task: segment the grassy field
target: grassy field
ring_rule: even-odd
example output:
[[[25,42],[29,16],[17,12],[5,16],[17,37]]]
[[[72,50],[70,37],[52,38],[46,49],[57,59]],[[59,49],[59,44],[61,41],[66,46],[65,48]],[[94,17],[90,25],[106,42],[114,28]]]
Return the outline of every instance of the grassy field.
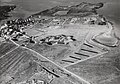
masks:
[[[16,48],[17,46],[14,44],[10,42],[5,42],[3,43],[4,42],[0,43],[0,58],[3,54],[4,55],[10,51]]]
[[[61,45],[51,46],[44,44],[35,44],[37,45],[33,45],[35,46],[31,48],[36,51],[46,57],[54,61],[60,60],[60,59],[65,57],[65,54],[70,53],[70,48],[69,50],[70,47],[69,46]]]

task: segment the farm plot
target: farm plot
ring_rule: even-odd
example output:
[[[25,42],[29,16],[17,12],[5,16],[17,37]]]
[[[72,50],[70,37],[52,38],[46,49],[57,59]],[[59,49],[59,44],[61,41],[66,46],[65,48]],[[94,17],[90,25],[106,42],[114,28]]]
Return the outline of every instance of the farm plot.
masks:
[[[79,51],[74,51],[73,53],[68,55],[65,59],[59,60],[60,63],[64,65],[64,67],[69,67],[67,66],[73,65],[79,62],[84,61],[93,57],[99,56],[101,54],[107,52],[107,50],[105,49],[100,48],[102,47],[92,45],[85,41],[78,50]]]
[[[66,67],[66,69],[72,72],[88,81],[93,84],[119,84],[119,80],[118,80],[120,75],[119,74],[120,69],[119,66],[120,68],[119,63],[119,55],[118,51],[117,54],[116,51],[114,51],[104,54],[100,55],[99,57],[95,57],[82,62],[77,63],[73,65]],[[116,53],[116,55],[114,54]]]
[[[16,45],[11,42],[4,42],[0,43],[0,58],[3,54],[4,55],[17,47]]]
[[[19,84],[28,83],[32,81],[36,82],[35,81],[35,79],[38,83],[41,82],[48,83],[52,84],[60,82],[58,83],[63,84],[67,84],[71,83],[82,84],[80,83],[86,84],[85,82],[81,80],[77,77],[66,71],[57,65],[44,58],[40,55],[26,49],[27,48],[22,48],[20,47],[10,53],[6,54],[4,57],[0,58],[0,83],[3,84],[10,83],[14,84],[12,83]]]
[[[0,75],[1,75],[7,72],[7,70],[8,72],[10,68],[13,69],[11,68],[17,66],[17,65],[25,56],[24,57],[25,53],[23,56],[22,50],[23,51],[21,48],[18,48],[13,51],[5,55],[4,57],[0,58],[0,68],[1,72]]]

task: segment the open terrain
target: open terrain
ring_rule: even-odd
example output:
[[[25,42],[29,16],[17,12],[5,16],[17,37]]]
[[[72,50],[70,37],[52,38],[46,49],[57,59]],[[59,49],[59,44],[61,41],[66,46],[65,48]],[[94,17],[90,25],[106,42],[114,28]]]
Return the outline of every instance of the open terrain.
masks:
[[[72,6],[57,6],[50,9],[45,10],[32,15],[27,18],[23,19],[19,19],[9,20],[4,23],[5,24],[0,25],[0,84],[119,84],[120,74],[120,63],[119,50],[120,52],[119,38],[115,35],[114,30],[114,25],[103,16],[97,13],[97,9],[103,7],[103,3],[92,4],[92,3],[83,2],[79,4]],[[59,11],[67,11],[67,14],[63,15],[58,14]]]

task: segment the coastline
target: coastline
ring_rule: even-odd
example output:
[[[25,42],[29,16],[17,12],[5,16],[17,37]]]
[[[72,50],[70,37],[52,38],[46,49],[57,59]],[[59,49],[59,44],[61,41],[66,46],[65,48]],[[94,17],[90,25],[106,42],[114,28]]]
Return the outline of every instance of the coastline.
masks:
[[[116,37],[117,36],[120,40],[120,32],[119,34],[120,30],[120,24],[115,21],[116,20],[111,19],[110,21],[112,21],[114,28],[114,32]]]
[[[114,17],[106,16],[104,17],[109,21],[113,23],[113,27],[114,27],[113,31],[116,37],[120,39],[120,32],[119,34],[120,30],[120,23],[119,25],[120,21],[118,18],[114,19]]]

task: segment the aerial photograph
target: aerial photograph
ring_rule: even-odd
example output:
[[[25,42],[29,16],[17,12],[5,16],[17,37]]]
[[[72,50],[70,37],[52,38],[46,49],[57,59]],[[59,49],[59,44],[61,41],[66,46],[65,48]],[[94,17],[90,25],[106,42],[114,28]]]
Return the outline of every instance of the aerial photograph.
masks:
[[[120,84],[120,0],[0,0],[0,84]]]

